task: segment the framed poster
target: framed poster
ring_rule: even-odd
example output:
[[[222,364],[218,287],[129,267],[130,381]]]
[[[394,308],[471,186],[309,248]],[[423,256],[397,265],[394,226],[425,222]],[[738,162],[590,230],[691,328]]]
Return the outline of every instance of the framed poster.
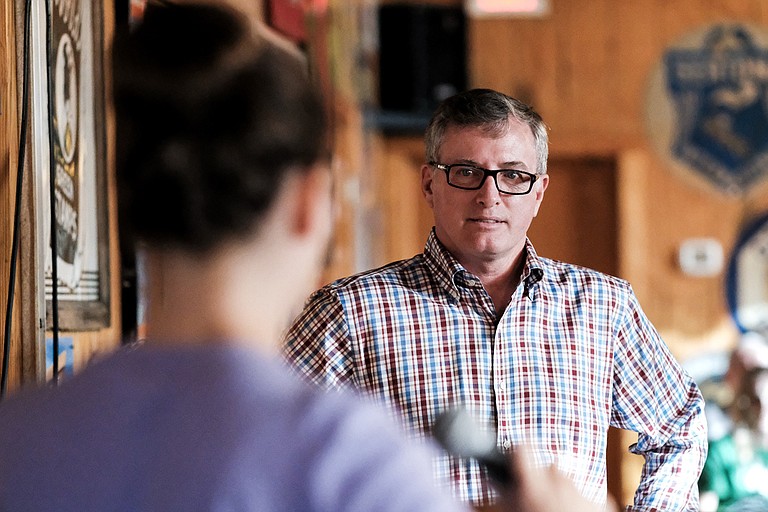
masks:
[[[55,284],[59,329],[73,331],[95,330],[110,325],[108,208],[107,199],[103,47],[103,20],[102,3],[98,0],[58,0],[49,4],[48,14],[38,1],[33,25],[32,85],[33,161],[37,212],[38,258],[42,262],[47,329],[51,328]]]

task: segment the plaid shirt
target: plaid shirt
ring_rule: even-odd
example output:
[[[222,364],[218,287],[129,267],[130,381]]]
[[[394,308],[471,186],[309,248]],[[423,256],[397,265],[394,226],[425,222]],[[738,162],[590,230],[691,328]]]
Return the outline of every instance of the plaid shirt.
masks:
[[[591,270],[539,257],[528,240],[522,279],[500,319],[480,280],[462,267],[440,243],[432,231],[423,254],[334,282],[315,293],[286,336],[285,353],[288,360],[314,382],[331,387],[352,385],[384,400],[416,438],[427,436],[438,413],[460,403],[480,421],[497,429],[498,445],[503,449],[522,442],[532,446],[536,464],[554,464],[571,477],[585,497],[599,503],[606,500],[606,437],[609,425],[638,432],[638,441],[629,450],[646,458],[633,510],[698,510],[697,480],[706,457],[706,431],[701,394],[692,379],[682,370],[642,311],[629,283]],[[495,496],[478,464],[444,455],[434,462],[438,479],[451,480],[455,497],[479,505],[491,504]]]

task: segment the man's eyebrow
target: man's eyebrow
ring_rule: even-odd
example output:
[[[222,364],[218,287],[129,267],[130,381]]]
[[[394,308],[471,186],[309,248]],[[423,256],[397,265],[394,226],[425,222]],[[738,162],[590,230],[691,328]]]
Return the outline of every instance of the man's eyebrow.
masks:
[[[518,167],[527,168],[527,166],[524,162],[520,161],[508,161],[502,163],[500,168],[504,169],[507,168],[511,168]],[[471,159],[457,159],[456,163],[469,165],[481,168],[484,168],[475,161]]]
[[[505,162],[501,165],[504,167],[522,167],[527,168],[527,166],[524,162],[520,161],[507,161],[509,162]]]

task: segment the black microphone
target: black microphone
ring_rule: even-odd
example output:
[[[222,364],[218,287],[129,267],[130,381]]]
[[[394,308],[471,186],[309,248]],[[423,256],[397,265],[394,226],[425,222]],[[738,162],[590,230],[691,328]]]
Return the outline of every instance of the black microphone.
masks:
[[[512,488],[515,484],[515,479],[513,471],[509,463],[509,457],[498,449],[496,445],[496,436],[494,432],[485,431],[480,428],[466,410],[459,408],[446,411],[438,416],[433,426],[433,435],[442,447],[452,455],[464,458],[471,458],[476,460],[487,469],[489,475],[494,483],[503,488]]]
[[[525,284],[526,288],[530,287],[534,284],[540,281],[543,277],[543,270],[540,268],[532,268],[528,276],[525,280]]]
[[[534,285],[538,282],[542,280],[543,276],[543,270],[540,268],[533,268],[525,279],[524,282],[524,296],[530,297],[531,290]]]

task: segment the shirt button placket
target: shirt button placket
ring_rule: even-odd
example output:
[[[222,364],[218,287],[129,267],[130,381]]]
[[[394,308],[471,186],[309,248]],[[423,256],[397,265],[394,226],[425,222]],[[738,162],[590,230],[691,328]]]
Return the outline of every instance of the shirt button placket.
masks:
[[[511,447],[511,439],[508,425],[506,419],[508,416],[508,409],[509,387],[507,380],[508,373],[505,363],[505,352],[503,343],[497,330],[494,334],[494,382],[495,400],[497,420],[497,441],[502,449],[507,450]]]

